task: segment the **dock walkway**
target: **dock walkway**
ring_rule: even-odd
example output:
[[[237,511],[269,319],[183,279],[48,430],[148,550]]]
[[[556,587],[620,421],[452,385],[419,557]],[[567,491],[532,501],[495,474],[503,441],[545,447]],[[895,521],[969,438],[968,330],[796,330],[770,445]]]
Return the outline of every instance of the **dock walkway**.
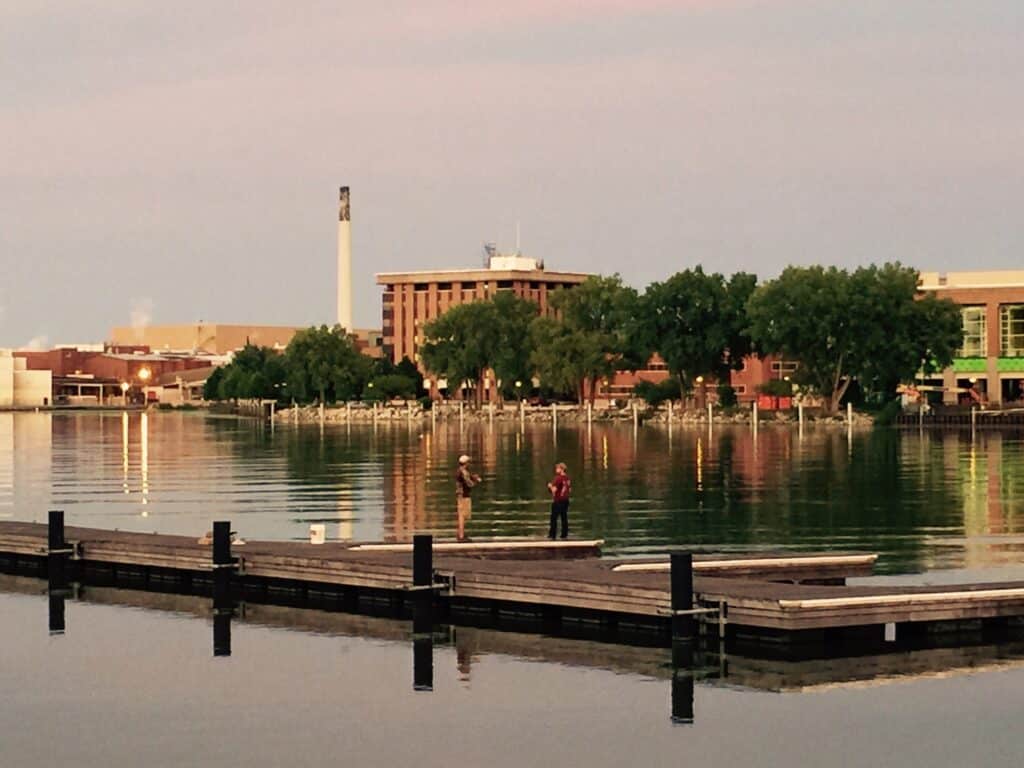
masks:
[[[1024,582],[960,585],[954,587],[846,586],[846,578],[871,574],[875,554],[810,553],[758,553],[754,555],[694,555],[692,576],[695,605],[717,609],[718,626],[746,636],[820,638],[820,633],[852,628],[879,641],[899,626],[978,623],[1024,627]],[[453,616],[469,612],[534,614],[546,621],[584,621],[607,625],[642,625],[665,634],[671,622],[671,575],[665,559],[627,560],[599,557],[602,541],[517,541],[435,542],[432,563],[436,602]],[[238,565],[232,577],[238,595],[251,602],[273,602],[284,593],[313,596],[344,608],[359,610],[361,601],[386,600],[400,609],[413,593],[412,544],[366,544],[251,541],[231,548]],[[189,537],[67,527],[65,534],[72,572],[82,583],[119,584],[159,591],[201,592],[210,585],[211,546]],[[0,572],[45,575],[49,547],[47,525],[0,521]]]

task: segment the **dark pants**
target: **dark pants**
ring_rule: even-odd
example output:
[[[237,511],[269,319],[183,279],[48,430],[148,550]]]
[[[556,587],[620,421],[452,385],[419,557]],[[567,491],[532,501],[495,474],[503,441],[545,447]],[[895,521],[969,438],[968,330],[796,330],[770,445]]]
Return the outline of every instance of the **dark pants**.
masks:
[[[549,534],[549,538],[553,540],[556,536],[557,524],[558,519],[561,518],[561,527],[562,531],[561,538],[565,539],[568,535],[568,517],[569,499],[559,501],[552,501],[551,508]]]

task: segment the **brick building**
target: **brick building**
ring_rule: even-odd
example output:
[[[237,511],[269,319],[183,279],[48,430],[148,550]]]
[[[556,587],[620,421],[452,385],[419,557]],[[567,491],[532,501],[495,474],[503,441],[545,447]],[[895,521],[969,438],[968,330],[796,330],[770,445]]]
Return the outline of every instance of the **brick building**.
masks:
[[[543,264],[533,259],[519,256],[502,256],[492,252],[486,268],[414,272],[378,273],[375,281],[384,288],[382,308],[383,353],[397,363],[405,357],[419,363],[419,349],[423,339],[422,326],[455,306],[491,298],[501,291],[510,291],[522,298],[535,302],[541,313],[547,312],[550,293],[562,288],[569,288],[584,282],[590,275],[583,273],[555,272],[545,270]]]
[[[919,277],[919,290],[953,301],[960,305],[964,334],[963,344],[952,365],[943,372],[941,383],[944,403],[952,404],[964,399],[964,393],[972,389],[979,394],[983,402],[994,405],[1024,401],[1024,271],[1001,271],[957,272],[922,272]]]

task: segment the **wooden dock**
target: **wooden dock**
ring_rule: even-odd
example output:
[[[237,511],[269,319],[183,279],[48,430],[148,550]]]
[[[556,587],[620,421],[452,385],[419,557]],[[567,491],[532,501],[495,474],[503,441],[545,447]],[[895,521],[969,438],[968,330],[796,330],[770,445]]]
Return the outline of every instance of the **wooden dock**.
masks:
[[[550,632],[572,626],[593,630],[612,641],[666,643],[678,609],[673,609],[672,576],[666,560],[628,561],[599,557],[602,541],[514,541],[434,542],[428,582],[415,582],[412,544],[251,542],[231,547],[230,594],[248,602],[320,606],[360,613],[382,605],[390,615],[410,614],[422,589],[431,591],[436,620]],[[703,620],[704,631],[742,642],[799,645],[824,651],[829,644],[852,640],[873,648],[924,628],[1013,630],[1024,627],[1024,582],[962,585],[957,587],[847,586],[846,578],[870,574],[877,556],[869,554],[759,553],[752,555],[697,554],[692,561],[692,614]],[[188,537],[68,527],[55,550],[45,524],[0,522],[0,572],[45,576],[55,556],[65,558],[70,578],[83,584],[118,585],[157,591],[210,594],[218,568],[210,545]]]

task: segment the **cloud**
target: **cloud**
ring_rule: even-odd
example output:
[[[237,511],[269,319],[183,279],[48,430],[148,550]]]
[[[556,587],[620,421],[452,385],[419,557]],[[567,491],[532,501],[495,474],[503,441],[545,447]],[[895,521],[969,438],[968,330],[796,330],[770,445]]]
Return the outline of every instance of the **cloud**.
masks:
[[[49,337],[43,333],[30,339],[22,348],[31,351],[41,351],[49,348]]]
[[[141,341],[142,337],[142,331],[151,324],[154,306],[153,300],[149,297],[133,298],[131,302],[130,320],[130,324],[135,333],[136,339]]]

